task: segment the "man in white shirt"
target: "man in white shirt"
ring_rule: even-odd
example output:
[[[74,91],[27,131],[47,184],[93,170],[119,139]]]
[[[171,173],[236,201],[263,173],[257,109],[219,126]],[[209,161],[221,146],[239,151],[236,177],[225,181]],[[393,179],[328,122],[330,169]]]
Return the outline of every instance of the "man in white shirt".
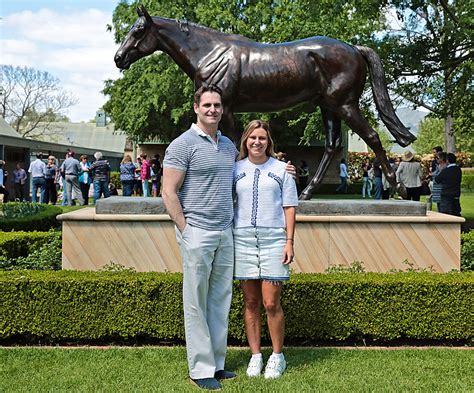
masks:
[[[32,202],[37,202],[37,193],[38,187],[40,190],[40,197],[39,202],[43,204],[44,200],[46,187],[45,172],[46,174],[46,164],[42,161],[43,155],[41,152],[36,155],[36,160],[31,163],[28,171],[32,177]]]

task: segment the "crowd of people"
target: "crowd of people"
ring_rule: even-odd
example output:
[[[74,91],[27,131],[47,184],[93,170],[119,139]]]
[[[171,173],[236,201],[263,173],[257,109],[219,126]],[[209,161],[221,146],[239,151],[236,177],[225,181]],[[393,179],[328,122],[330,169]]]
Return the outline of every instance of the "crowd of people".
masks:
[[[112,195],[118,195],[118,191],[111,180],[111,166],[100,151],[96,152],[92,161],[84,154],[77,159],[74,151],[69,148],[61,165],[56,157],[51,155],[46,158],[42,152],[36,154],[36,159],[31,162],[28,170],[23,169],[19,161],[13,171],[11,180],[14,196],[7,188],[8,174],[5,161],[0,160],[0,194],[3,194],[3,202],[14,201],[29,201],[53,205],[60,203],[64,206],[77,204],[82,205],[88,205],[91,197],[94,203],[101,198],[107,198]],[[134,164],[130,155],[126,155],[119,167],[122,196],[151,196],[158,197],[161,193],[161,181],[162,173],[160,157],[157,153],[152,160],[148,161],[146,154],[141,154]],[[29,198],[27,185],[31,180],[31,199]]]

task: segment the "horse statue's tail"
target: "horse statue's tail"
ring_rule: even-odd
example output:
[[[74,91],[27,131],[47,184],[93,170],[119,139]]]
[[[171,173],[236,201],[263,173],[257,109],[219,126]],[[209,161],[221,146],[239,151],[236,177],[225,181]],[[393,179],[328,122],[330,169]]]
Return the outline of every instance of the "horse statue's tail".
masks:
[[[381,119],[389,131],[400,145],[404,147],[413,142],[416,138],[402,123],[396,114],[390,99],[386,85],[385,75],[381,61],[376,52],[370,48],[361,46],[355,46],[367,62],[371,78],[371,84],[375,103]]]

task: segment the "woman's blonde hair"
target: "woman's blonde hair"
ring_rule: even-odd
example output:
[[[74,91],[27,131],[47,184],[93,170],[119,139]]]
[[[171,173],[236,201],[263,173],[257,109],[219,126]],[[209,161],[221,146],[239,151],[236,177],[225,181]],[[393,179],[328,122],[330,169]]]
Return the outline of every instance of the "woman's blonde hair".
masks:
[[[132,160],[131,156],[127,154],[128,155],[125,155],[122,161],[122,164],[129,162],[132,162]]]
[[[245,128],[244,132],[241,138],[240,147],[240,153],[238,159],[241,160],[248,156],[248,150],[246,146],[246,143],[249,137],[254,130],[260,128],[264,129],[266,131],[268,140],[268,145],[265,152],[267,156],[274,157],[275,155],[274,148],[274,144],[273,140],[271,136],[269,125],[268,123],[262,120],[252,120]]]

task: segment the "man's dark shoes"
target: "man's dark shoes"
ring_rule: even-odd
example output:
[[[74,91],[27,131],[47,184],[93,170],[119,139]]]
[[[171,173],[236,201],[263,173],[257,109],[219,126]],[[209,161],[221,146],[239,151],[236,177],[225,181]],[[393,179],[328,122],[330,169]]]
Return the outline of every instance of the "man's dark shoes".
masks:
[[[222,386],[221,385],[219,381],[215,378],[211,378],[193,379],[191,377],[190,381],[198,387],[205,390],[220,390]]]
[[[223,380],[236,378],[237,375],[235,373],[228,371],[223,370],[219,370],[215,372],[215,376],[214,377],[218,380]]]

